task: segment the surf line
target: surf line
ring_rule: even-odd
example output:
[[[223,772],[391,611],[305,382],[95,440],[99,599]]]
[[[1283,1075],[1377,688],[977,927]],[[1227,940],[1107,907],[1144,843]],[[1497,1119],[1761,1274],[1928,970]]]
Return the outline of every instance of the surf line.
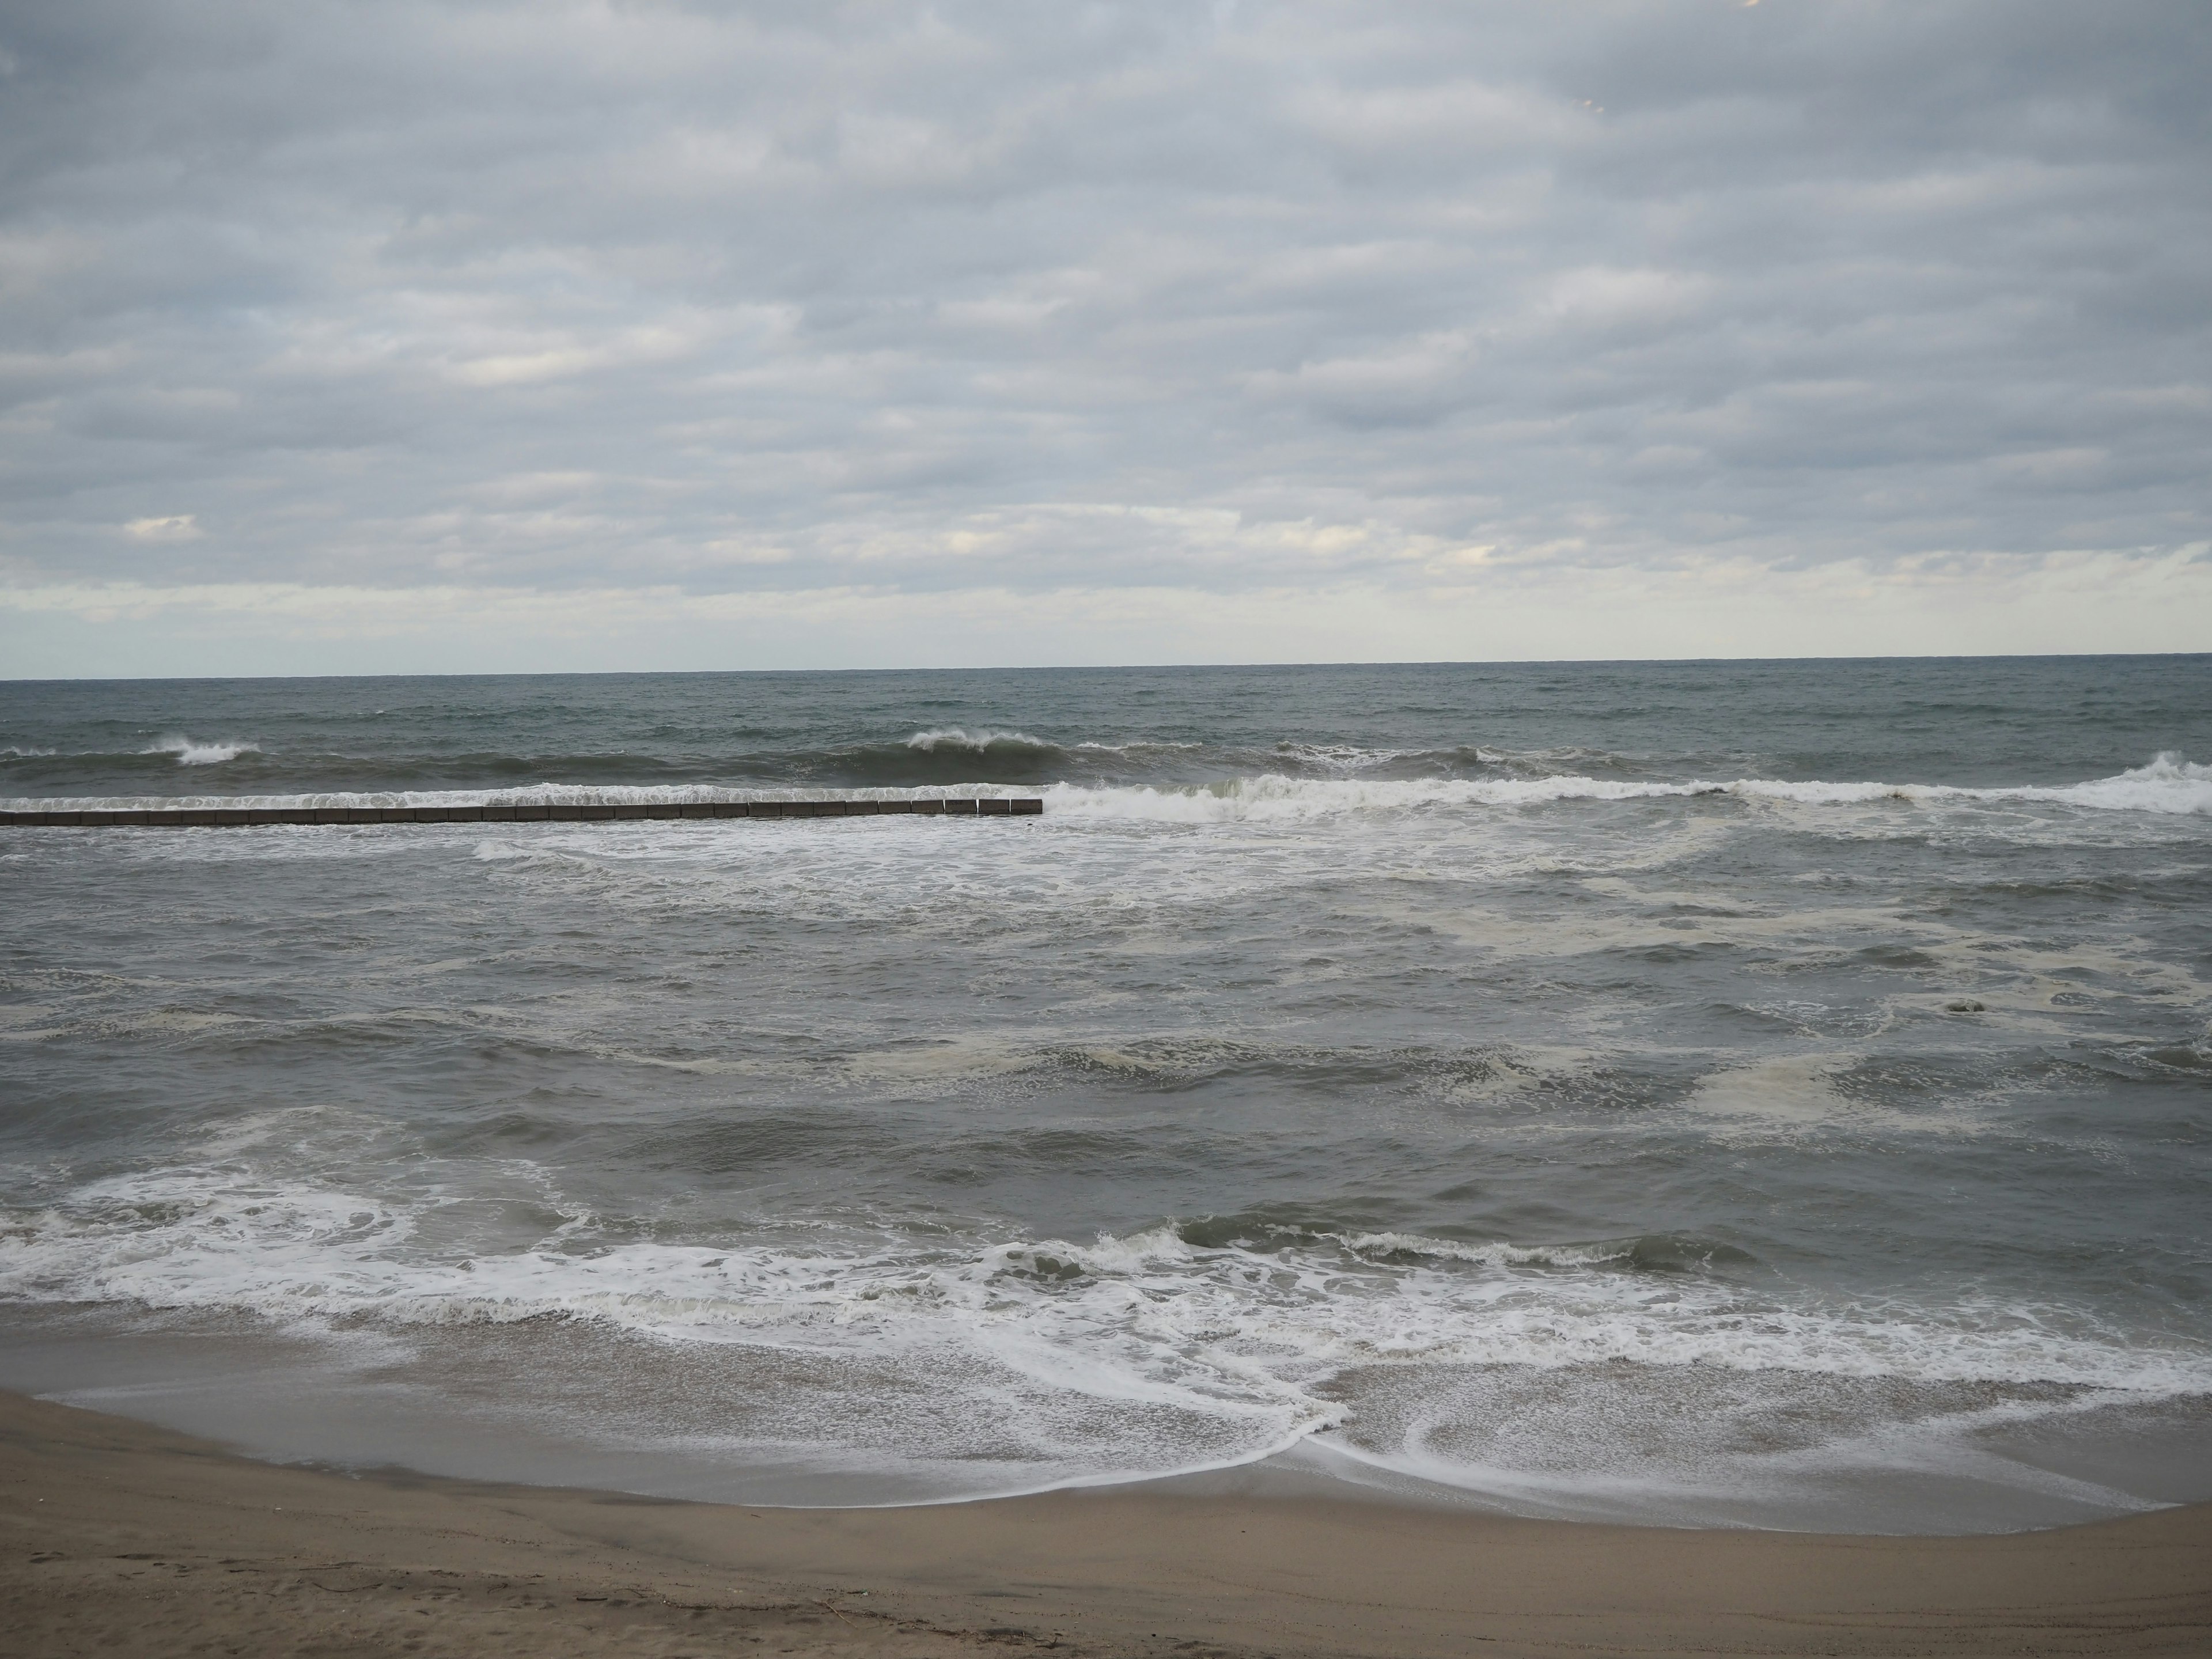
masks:
[[[820,818],[892,815],[970,817],[1038,816],[1044,811],[1042,798],[967,798],[940,799],[792,799],[720,802],[627,803],[613,805],[557,803],[418,806],[176,808],[0,811],[0,825],[44,827],[123,827],[173,828],[471,823],[589,822],[755,818]]]

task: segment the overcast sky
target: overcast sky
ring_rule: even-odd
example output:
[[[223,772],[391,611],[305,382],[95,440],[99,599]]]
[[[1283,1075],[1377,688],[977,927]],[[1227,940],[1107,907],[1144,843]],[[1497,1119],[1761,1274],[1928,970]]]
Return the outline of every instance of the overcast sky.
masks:
[[[2212,7],[2199,0],[1438,0],[693,3],[361,0],[0,0],[0,672],[9,675],[2212,648]]]

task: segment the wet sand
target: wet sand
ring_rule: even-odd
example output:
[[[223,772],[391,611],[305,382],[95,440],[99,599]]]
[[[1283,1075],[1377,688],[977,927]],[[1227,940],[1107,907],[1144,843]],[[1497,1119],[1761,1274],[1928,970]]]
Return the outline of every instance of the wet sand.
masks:
[[[629,1656],[815,1653],[919,1658],[1052,1650],[1075,1656],[1342,1655],[2202,1655],[2212,1651],[2212,1507],[2197,1506],[2072,1528],[1993,1537],[1927,1539],[1637,1528],[1504,1519],[1353,1501],[1182,1497],[1124,1489],[899,1510],[761,1510],[382,1473],[359,1475],[257,1463],[199,1440],[120,1419],[0,1394],[0,1654]]]

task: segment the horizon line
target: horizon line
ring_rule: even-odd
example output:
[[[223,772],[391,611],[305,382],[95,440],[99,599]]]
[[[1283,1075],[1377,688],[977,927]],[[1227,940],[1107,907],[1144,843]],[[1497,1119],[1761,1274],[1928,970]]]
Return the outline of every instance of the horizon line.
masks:
[[[422,679],[684,678],[831,675],[1043,673],[1424,668],[1630,667],[1880,663],[1932,663],[2185,659],[2212,656],[2206,651],[2083,651],[2027,653],[1890,653],[1613,658],[1412,659],[1074,664],[678,669],[574,669],[392,672],[322,674],[270,673],[19,676],[0,675],[0,686],[23,686],[115,684]]]

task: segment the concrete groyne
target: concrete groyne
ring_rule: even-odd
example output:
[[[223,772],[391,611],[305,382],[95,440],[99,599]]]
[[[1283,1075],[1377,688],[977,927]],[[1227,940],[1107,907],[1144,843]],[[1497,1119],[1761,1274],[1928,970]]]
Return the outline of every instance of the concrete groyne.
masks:
[[[467,823],[501,823],[841,817],[891,815],[969,817],[1040,816],[1044,809],[1042,799],[1000,797],[921,799],[804,799],[606,804],[539,803],[402,806],[287,806],[99,808],[0,811],[0,826],[176,828]]]

